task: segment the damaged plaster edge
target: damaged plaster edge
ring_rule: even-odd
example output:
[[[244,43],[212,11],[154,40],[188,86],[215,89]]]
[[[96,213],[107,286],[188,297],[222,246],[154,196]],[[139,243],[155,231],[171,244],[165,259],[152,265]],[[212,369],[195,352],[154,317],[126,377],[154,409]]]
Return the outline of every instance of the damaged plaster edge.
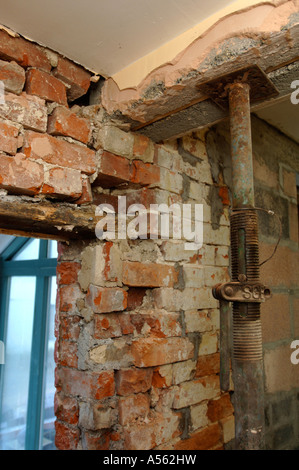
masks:
[[[274,33],[284,29],[292,16],[298,12],[299,6],[298,0],[280,0],[260,2],[246,8],[231,12],[217,21],[195,39],[172,59],[152,69],[140,81],[140,76],[137,72],[142,60],[146,61],[148,56],[141,59],[122,71],[128,77],[123,82],[123,87],[120,87],[116,80],[116,75],[107,79],[103,85],[102,94],[102,104],[109,114],[119,111],[124,112],[130,107],[138,106],[138,102],[146,95],[146,90],[157,83],[162,83],[166,90],[171,88],[180,87],[180,79],[195,71],[208,57],[209,53],[229,39],[246,38],[258,41],[260,39],[264,41]],[[138,120],[142,121],[142,116],[138,116]],[[135,77],[135,82],[132,81]]]

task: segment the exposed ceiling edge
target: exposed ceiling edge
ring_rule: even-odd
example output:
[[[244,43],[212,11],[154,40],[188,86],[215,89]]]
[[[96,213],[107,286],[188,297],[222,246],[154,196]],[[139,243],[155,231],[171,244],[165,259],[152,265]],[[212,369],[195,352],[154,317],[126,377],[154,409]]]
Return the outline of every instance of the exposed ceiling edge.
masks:
[[[271,42],[275,48],[276,37],[280,37],[283,43],[289,43],[289,50],[292,37],[286,37],[291,26],[299,22],[298,0],[286,0],[276,6],[268,2],[254,6],[241,12],[237,12],[222,19],[205,34],[197,39],[180,54],[173,62],[165,64],[153,71],[135,88],[120,90],[112,78],[106,80],[102,92],[102,102],[108,113],[113,114],[114,112],[126,114],[129,118],[144,124],[158,117],[165,109],[165,115],[174,109],[174,104],[169,105],[170,101],[176,102],[176,109],[187,104],[194,100],[205,99],[195,90],[196,82],[210,76],[213,68],[222,66],[235,60],[237,62],[251,52],[251,59],[249,63],[260,62],[261,69],[268,70],[273,64],[273,70],[276,66],[277,60],[272,54],[271,60],[264,66],[263,51]],[[159,110],[155,115],[156,106]]]
[[[254,0],[236,0],[201,22],[155,50],[116,73],[111,77],[115,82],[120,90],[137,87],[144,78],[154,70],[166,63],[170,63],[183,51],[193,43],[197,39],[207,33],[209,29],[215,25],[224,18],[239,11],[245,11],[258,4],[268,4],[272,1]]]

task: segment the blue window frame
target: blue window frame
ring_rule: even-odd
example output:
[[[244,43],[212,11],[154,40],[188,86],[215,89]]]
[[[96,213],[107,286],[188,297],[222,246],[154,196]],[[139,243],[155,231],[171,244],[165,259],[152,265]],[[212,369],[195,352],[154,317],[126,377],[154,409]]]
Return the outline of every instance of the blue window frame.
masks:
[[[24,450],[55,449],[54,442],[54,326],[56,287],[57,245],[55,241],[23,238],[18,237],[13,240],[0,256],[0,288],[1,302],[0,325],[0,337],[1,343],[4,347],[4,360],[0,367],[0,450]]]

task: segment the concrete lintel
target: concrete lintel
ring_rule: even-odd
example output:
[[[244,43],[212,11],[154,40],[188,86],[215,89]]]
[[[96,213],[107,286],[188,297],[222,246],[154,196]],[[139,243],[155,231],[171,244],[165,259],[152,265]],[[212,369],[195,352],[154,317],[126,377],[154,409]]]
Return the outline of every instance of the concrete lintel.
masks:
[[[208,31],[206,36],[199,38],[173,61],[155,70],[136,88],[120,90],[111,78],[103,85],[102,102],[108,113],[129,123],[132,130],[144,133],[156,141],[176,136],[201,126],[201,122],[207,117],[205,124],[207,126],[223,117],[208,102],[207,97],[200,89],[200,85],[206,82],[231,73],[249,65],[257,65],[276,85],[280,93],[279,99],[289,93],[290,81],[295,72],[292,67],[299,58],[299,15],[295,0],[279,2],[278,6],[267,9],[259,5],[246,12],[237,12],[228,18],[223,19]],[[166,124],[169,129],[171,116],[175,115],[172,133],[160,132],[161,125]],[[193,116],[195,110],[200,112],[199,122],[189,119],[188,107]],[[256,19],[260,10],[265,16],[260,25],[252,25]],[[212,109],[212,116],[210,120],[208,109]],[[242,22],[242,29],[238,28]],[[237,26],[234,28],[234,19]],[[230,26],[231,30],[224,28]],[[182,123],[183,118],[186,122]]]

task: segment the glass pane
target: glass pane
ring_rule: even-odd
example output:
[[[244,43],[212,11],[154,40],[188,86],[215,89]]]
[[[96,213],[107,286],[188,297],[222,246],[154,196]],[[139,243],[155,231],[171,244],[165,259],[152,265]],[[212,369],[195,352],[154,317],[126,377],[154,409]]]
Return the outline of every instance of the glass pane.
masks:
[[[2,399],[1,406],[0,441],[0,450],[22,450],[25,446],[25,439],[28,393],[33,322],[35,295],[35,277],[12,277],[10,290],[9,303],[7,333],[5,344],[5,358]]]
[[[48,258],[57,258],[58,256],[58,246],[57,241],[53,240],[49,240],[48,245]]]
[[[27,260],[38,259],[39,255],[39,245],[40,241],[37,239],[32,239],[11,259],[16,260]]]
[[[54,355],[55,338],[54,333],[55,309],[56,299],[56,277],[52,277],[50,280],[50,299],[48,309],[48,320],[46,344],[45,373],[43,413],[42,445],[42,450],[55,450],[55,446],[54,442],[55,438],[54,422],[55,418],[54,411],[54,396],[55,392],[54,379],[54,372],[55,368]]]

